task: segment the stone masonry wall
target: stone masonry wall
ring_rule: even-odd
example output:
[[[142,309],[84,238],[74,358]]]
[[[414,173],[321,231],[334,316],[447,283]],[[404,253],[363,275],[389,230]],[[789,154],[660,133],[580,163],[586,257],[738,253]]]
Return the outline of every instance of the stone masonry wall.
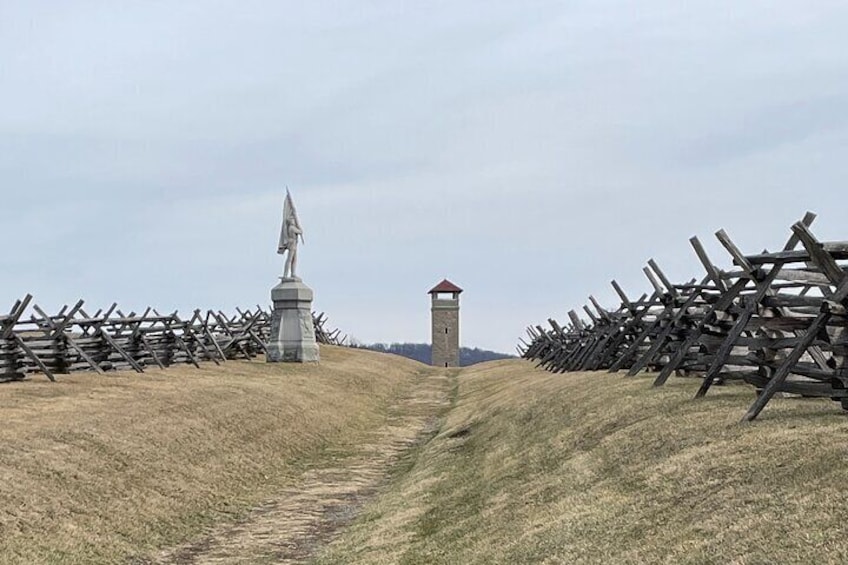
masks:
[[[459,305],[457,300],[434,300],[432,310],[432,358],[431,365],[441,367],[459,367]]]

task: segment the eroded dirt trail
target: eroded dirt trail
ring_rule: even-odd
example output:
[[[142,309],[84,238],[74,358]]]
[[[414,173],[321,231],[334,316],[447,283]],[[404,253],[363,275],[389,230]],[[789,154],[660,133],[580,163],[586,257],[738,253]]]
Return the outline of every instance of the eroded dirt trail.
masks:
[[[316,468],[305,472],[297,486],[254,508],[246,518],[237,523],[221,526],[196,542],[161,553],[151,562],[165,564],[303,563],[315,554],[318,549],[330,541],[357,516],[365,503],[378,494],[380,487],[385,484],[393,467],[412,447],[431,436],[438,429],[440,416],[450,405],[451,390],[455,379],[455,373],[421,375],[411,390],[392,408],[387,424],[370,434],[354,453],[344,455],[322,468]]]

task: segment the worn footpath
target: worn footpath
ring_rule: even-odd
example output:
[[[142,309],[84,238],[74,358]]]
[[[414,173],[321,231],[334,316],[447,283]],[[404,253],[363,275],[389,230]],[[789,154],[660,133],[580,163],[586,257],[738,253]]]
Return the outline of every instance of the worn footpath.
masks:
[[[259,505],[238,523],[222,525],[191,543],[164,551],[150,559],[147,563],[167,564],[242,563],[303,563],[336,536],[355,518],[366,503],[378,494],[405,455],[410,457],[415,447],[434,435],[439,429],[441,418],[449,407],[456,378],[454,372],[438,374],[423,371],[408,394],[392,407],[386,423],[352,451],[325,458],[325,465],[306,470],[296,485]]]

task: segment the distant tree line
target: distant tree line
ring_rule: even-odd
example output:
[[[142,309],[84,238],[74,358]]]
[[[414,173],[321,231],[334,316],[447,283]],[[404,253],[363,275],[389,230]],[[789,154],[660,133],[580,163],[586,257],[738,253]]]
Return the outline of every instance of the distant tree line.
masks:
[[[385,344],[381,343],[371,344],[364,344],[358,343],[353,346],[376,351],[394,354],[413,359],[426,364],[430,364],[431,360],[431,345],[422,343],[399,343]],[[515,356],[477,348],[460,347],[460,366],[467,366],[482,362],[503,359],[513,358]]]

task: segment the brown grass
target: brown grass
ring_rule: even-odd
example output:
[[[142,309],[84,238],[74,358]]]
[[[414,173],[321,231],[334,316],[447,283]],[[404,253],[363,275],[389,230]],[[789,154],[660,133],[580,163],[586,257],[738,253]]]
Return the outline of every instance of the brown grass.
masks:
[[[524,563],[839,563],[848,561],[848,498],[845,494],[848,421],[836,404],[826,400],[775,399],[752,426],[737,423],[754,395],[748,386],[715,387],[704,401],[691,401],[698,381],[674,378],[663,389],[651,389],[651,378],[591,373],[551,375],[514,359],[462,369],[454,402],[433,439],[407,455],[390,482],[341,537],[318,556],[317,563],[455,564]],[[347,503],[373,492],[380,480],[369,451],[390,467],[426,419],[441,410],[448,381],[442,372],[394,356],[324,347],[320,367],[238,362],[144,374],[75,375],[55,384],[40,381],[0,386],[0,563],[114,563],[160,555],[159,549],[200,540],[225,522],[249,528],[256,509],[317,511],[311,501],[329,495],[347,515]],[[314,495],[301,505],[303,477],[315,476]],[[239,555],[224,553],[221,562],[239,562]],[[261,526],[272,532],[280,524],[275,519]],[[397,452],[385,451],[392,441],[401,441]],[[204,553],[192,553],[195,562],[204,562]],[[422,389],[423,374],[435,379]]]
[[[651,377],[630,378],[602,373],[553,375],[539,371],[523,361],[501,361],[466,369],[459,375],[459,396],[440,433],[424,447],[408,472],[396,479],[392,489],[368,509],[345,535],[323,553],[318,563],[464,564],[519,563],[842,563],[848,561],[846,469],[848,458],[848,421],[836,404],[827,400],[775,399],[754,425],[738,424],[754,394],[748,386],[715,387],[704,401],[690,400],[699,382],[675,378],[663,389],[650,388]]]
[[[112,563],[150,554],[157,549],[193,539],[215,522],[235,520],[261,501],[292,485],[304,471],[355,448],[365,435],[383,424],[391,407],[407,392],[416,375],[429,368],[397,357],[323,346],[320,366],[237,362],[193,368],[183,367],[140,375],[127,373],[62,376],[56,385],[42,380],[0,385],[0,563]]]

